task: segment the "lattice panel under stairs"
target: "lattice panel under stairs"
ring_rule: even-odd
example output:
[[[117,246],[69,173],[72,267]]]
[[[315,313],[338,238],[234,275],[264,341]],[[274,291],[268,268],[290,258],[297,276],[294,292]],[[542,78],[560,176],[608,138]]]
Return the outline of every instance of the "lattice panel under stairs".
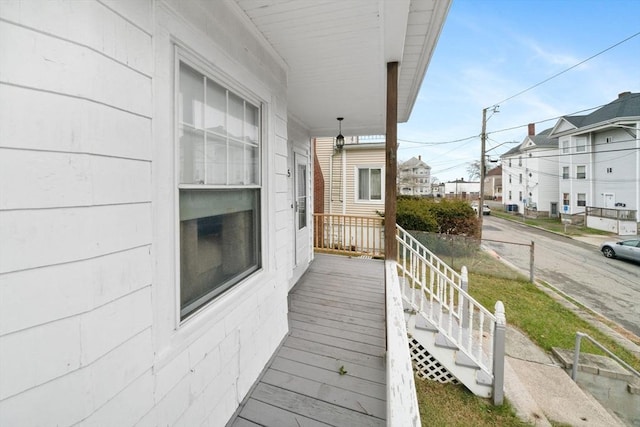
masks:
[[[431,355],[417,340],[410,336],[409,341],[410,354],[416,374],[423,379],[427,379],[441,383],[447,383],[458,384],[459,382],[454,376]]]

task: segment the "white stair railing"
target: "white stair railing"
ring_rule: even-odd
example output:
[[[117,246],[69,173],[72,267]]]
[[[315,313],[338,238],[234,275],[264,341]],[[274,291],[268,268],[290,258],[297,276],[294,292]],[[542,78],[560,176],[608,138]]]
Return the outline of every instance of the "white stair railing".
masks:
[[[398,256],[397,261],[403,297],[411,306],[437,328],[449,341],[455,345],[489,375],[493,377],[494,371],[494,342],[496,326],[496,317],[463,289],[466,279],[441,260],[401,227],[397,225]]]

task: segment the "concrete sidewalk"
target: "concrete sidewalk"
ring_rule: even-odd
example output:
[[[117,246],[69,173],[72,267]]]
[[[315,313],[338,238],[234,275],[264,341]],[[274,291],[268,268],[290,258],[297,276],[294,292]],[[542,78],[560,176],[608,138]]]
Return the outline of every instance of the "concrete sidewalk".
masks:
[[[505,376],[505,395],[514,407],[520,418],[536,426],[551,426],[550,419],[554,422],[574,426],[624,426],[618,418],[608,412],[589,394],[581,389],[552,357],[539,348],[525,335],[513,327],[508,327],[506,341]]]

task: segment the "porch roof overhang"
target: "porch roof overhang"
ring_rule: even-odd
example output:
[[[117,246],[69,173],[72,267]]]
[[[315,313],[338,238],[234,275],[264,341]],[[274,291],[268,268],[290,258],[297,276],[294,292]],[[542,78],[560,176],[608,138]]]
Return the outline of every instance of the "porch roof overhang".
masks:
[[[288,112],[314,136],[334,136],[337,128],[336,117],[343,117],[342,134],[354,135],[385,134],[386,90],[386,63],[400,62],[398,89],[398,122],[406,122],[409,117],[451,4],[451,0],[358,0],[350,1],[324,0],[305,1],[285,0],[234,0],[264,38],[286,65],[288,84]]]

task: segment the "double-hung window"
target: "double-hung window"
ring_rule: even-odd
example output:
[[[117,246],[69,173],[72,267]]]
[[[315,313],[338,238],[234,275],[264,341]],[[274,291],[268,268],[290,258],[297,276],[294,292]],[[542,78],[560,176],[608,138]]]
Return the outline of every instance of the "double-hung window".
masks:
[[[586,194],[584,193],[577,193],[577,206],[582,206],[582,207],[586,206]]]
[[[563,166],[562,169],[562,179],[569,179],[569,166]]]
[[[582,165],[580,165],[576,167],[576,178],[579,179],[586,179],[586,166]]]
[[[357,168],[358,178],[358,201],[378,201],[382,200],[382,168]]]
[[[201,307],[250,275],[261,267],[261,109],[259,102],[248,100],[181,61],[179,67],[177,130],[178,136],[178,164],[180,275],[180,318],[184,319]]]
[[[586,138],[581,138],[583,137],[579,138],[576,138],[576,153],[582,152],[586,152]]]

